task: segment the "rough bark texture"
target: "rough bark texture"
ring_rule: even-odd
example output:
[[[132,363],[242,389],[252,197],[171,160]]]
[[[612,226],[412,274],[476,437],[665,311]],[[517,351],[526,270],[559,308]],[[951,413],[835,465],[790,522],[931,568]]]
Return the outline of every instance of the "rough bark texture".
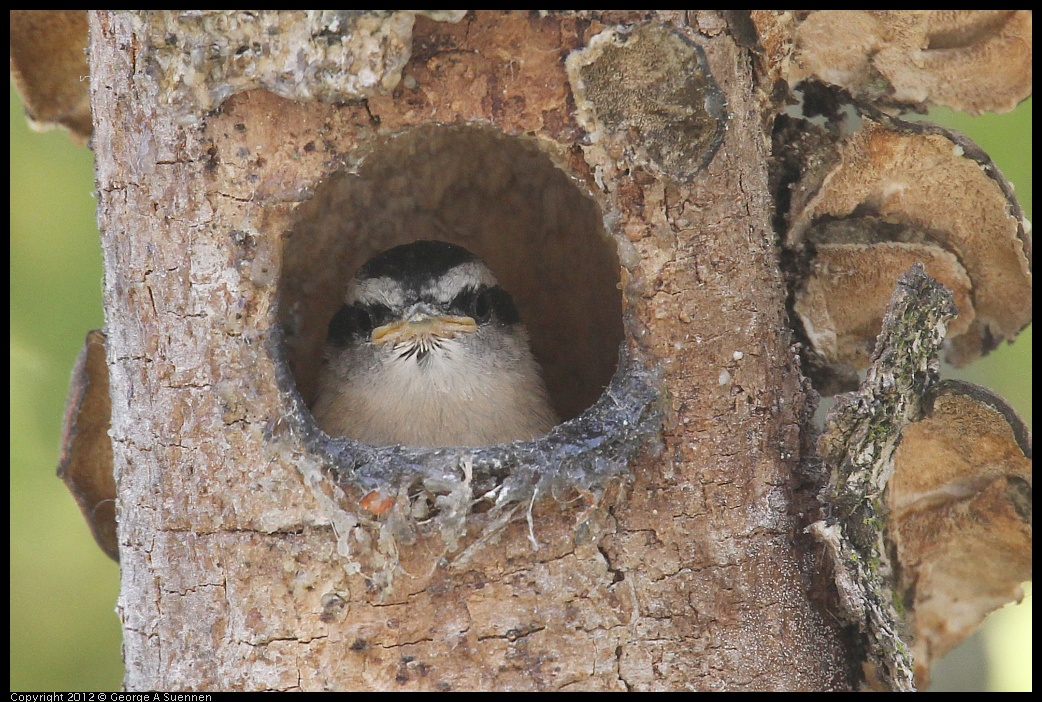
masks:
[[[454,24],[417,18],[402,84],[392,92],[349,104],[291,101],[260,90],[232,95],[217,112],[186,121],[182,107],[158,99],[164,77],[148,59],[156,39],[133,14],[98,12],[91,17],[91,68],[112,397],[112,432],[117,484],[127,689],[455,689],[740,690],[845,688],[851,677],[836,625],[814,603],[797,480],[807,400],[791,342],[767,184],[768,125],[747,52],[736,44],[718,17],[646,12],[596,17],[477,12]],[[374,590],[365,573],[346,568],[331,523],[297,466],[320,460],[282,419],[294,412],[273,335],[284,280],[284,235],[296,227],[295,212],[319,184],[383,137],[415,126],[473,122],[534,140],[599,206],[622,267],[627,345],[661,372],[664,448],[631,463],[632,482],[604,497],[592,514],[544,500],[532,507],[540,548],[534,551],[524,519],[512,523],[460,567],[447,567],[432,536],[399,546],[400,569],[391,589]],[[707,167],[688,179],[664,176],[608,138],[591,139],[576,121],[565,57],[611,25],[649,21],[702,46],[730,115],[723,143]]]

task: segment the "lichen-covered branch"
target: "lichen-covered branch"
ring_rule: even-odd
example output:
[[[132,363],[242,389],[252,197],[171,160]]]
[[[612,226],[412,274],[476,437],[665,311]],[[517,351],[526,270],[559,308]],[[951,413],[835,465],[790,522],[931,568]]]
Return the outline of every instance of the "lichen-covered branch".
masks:
[[[915,690],[911,651],[903,639],[901,605],[896,593],[888,549],[883,495],[893,471],[893,457],[904,428],[921,417],[921,397],[937,376],[937,353],[946,333],[947,323],[957,314],[949,291],[927,275],[919,263],[901,277],[884,316],[883,327],[865,380],[856,392],[839,396],[826,421],[825,431],[819,442],[819,451],[829,470],[829,483],[820,496],[827,518],[812,525],[809,530],[824,544],[833,560],[843,614],[865,635],[867,669],[886,690]]]

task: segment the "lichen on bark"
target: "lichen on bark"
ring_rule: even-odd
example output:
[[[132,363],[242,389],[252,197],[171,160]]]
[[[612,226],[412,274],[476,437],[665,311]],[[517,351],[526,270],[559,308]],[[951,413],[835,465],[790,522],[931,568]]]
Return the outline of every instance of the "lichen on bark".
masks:
[[[809,531],[823,543],[832,561],[842,614],[865,637],[867,683],[892,690],[915,690],[914,666],[905,635],[902,608],[895,584],[883,497],[894,466],[894,453],[905,428],[922,417],[921,397],[937,378],[937,355],[949,321],[957,314],[950,292],[926,274],[921,264],[916,264],[899,280],[884,317],[882,328],[867,376],[857,391],[839,396],[829,415],[817,448],[830,473],[828,483],[819,497],[827,519],[812,524]]]

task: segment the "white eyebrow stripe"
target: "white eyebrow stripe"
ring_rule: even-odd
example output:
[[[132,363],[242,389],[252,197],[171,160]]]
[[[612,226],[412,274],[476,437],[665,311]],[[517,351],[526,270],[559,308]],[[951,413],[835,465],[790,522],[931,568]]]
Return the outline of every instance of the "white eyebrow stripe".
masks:
[[[405,303],[404,292],[400,283],[395,279],[388,277],[379,277],[352,281],[345,300],[349,304],[360,302],[367,304],[379,303],[393,309],[402,307]]]
[[[430,295],[436,299],[447,302],[452,300],[457,294],[467,287],[496,287],[499,283],[488,267],[479,261],[469,261],[453,267],[424,287],[423,293]]]

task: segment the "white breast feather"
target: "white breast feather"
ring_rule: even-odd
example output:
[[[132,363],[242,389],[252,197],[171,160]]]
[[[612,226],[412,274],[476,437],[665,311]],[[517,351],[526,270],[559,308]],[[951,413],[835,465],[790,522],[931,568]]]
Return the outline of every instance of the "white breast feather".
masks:
[[[556,423],[538,367],[528,348],[526,335],[519,329],[497,330],[492,351],[489,339],[474,338],[488,334],[486,329],[464,339],[445,340],[420,363],[415,357],[386,359],[371,366],[365,373],[346,374],[345,363],[333,363],[325,370],[324,387],[312,413],[327,433],[352,437],[376,445],[444,446],[451,445],[476,446],[539,438]]]

